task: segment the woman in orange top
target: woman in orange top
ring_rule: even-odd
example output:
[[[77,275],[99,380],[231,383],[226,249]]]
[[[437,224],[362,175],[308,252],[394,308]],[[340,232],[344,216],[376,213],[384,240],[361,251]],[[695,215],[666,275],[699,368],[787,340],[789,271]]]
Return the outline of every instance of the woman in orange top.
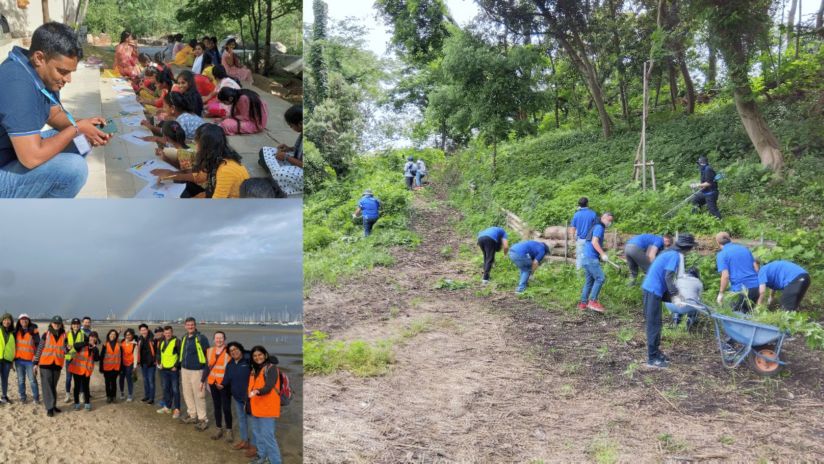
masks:
[[[18,379],[18,391],[21,402],[27,403],[26,388],[26,378],[28,378],[31,388],[35,404],[40,402],[38,383],[33,371],[34,366],[33,361],[36,349],[40,342],[40,337],[36,323],[32,323],[28,315],[24,313],[18,317],[18,321],[15,330],[15,367]]]
[[[275,423],[280,414],[280,385],[279,372],[276,366],[278,362],[277,358],[269,355],[265,348],[261,346],[254,346],[251,351],[252,363],[248,386],[248,394],[247,411],[252,417],[252,424],[254,443],[257,448],[259,462],[268,462],[272,464],[281,464],[281,457],[275,434]]]
[[[67,344],[67,337],[61,316],[54,316],[47,331],[42,336],[33,360],[35,376],[40,373],[44,404],[47,411],[47,416],[52,417],[57,413],[63,412],[56,405],[56,390],[59,380],[60,374],[65,363],[65,356],[69,351]]]
[[[82,392],[84,396],[85,406],[85,411],[91,411],[90,378],[94,369],[94,362],[100,359],[99,347],[99,337],[97,332],[92,331],[87,338],[75,344],[75,354],[68,366],[68,375],[73,375],[74,387],[74,410],[80,410],[80,393]]]
[[[215,422],[218,431],[212,436],[212,440],[217,440],[225,436],[225,440],[229,442],[233,442],[231,399],[229,390],[224,388],[222,384],[227,365],[230,359],[225,343],[225,333],[221,331],[217,331],[214,335],[214,346],[207,348],[207,366],[208,370],[207,379],[214,406]],[[225,420],[225,432],[224,429],[224,418]]]
[[[135,351],[137,346],[137,342],[135,338],[135,333],[132,328],[128,328],[124,333],[124,339],[121,343],[122,365],[119,376],[119,383],[120,399],[129,402],[133,401],[134,380],[133,373],[136,365],[135,358],[136,360]],[[126,397],[124,389],[124,381],[128,386],[128,397]]]
[[[117,330],[112,329],[108,332],[106,342],[103,344],[100,355],[100,371],[104,374],[107,403],[112,403],[116,402],[117,385],[117,379],[121,370],[122,360],[122,352],[120,344],[118,341],[119,334]]]

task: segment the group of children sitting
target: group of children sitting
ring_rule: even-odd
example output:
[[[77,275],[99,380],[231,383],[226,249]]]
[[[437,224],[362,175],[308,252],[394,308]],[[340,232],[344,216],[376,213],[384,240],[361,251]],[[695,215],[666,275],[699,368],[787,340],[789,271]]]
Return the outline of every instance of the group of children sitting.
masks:
[[[273,177],[251,180],[247,170],[241,163],[241,157],[229,144],[227,136],[260,133],[267,129],[268,105],[257,92],[243,86],[252,84],[251,71],[242,66],[234,53],[235,39],[228,40],[221,53],[217,50],[215,37],[204,37],[201,42],[193,41],[177,50],[179,35],[170,37],[170,47],[152,57],[144,53],[138,53],[135,38],[126,30],[121,36],[121,43],[115,48],[115,68],[120,75],[130,80],[148,119],[140,123],[154,134],[142,139],[158,143],[157,156],[180,171],[158,169],[151,172],[162,180],[187,184],[181,197],[232,198],[259,196],[280,198],[303,193],[302,135],[294,146],[263,147],[260,152],[260,163]],[[286,122],[294,130],[302,134],[302,107],[296,104],[285,113]],[[182,70],[175,76],[172,66],[190,65],[192,70]],[[166,54],[175,56],[174,60],[163,62]],[[209,123],[203,118],[216,118]]]

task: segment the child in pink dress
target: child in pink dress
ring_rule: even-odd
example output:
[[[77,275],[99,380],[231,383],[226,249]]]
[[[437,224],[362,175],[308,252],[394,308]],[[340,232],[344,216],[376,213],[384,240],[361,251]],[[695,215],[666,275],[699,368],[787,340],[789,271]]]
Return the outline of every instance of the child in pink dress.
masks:
[[[223,103],[230,106],[229,116],[223,120],[219,124],[227,135],[250,134],[262,132],[266,127],[268,119],[268,108],[266,102],[261,99],[258,94],[253,91],[246,89],[240,90],[226,87],[222,89],[218,94],[218,100]]]
[[[236,39],[230,39],[224,47],[224,51],[222,55],[221,62],[229,76],[233,77],[240,81],[244,86],[248,86],[252,84],[252,72],[248,68],[243,67],[234,51],[237,45]]]

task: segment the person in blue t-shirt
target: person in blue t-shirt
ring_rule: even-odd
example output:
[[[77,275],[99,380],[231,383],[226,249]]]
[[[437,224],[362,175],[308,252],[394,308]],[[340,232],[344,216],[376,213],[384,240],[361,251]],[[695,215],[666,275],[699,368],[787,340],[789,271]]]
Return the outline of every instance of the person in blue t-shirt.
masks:
[[[762,304],[768,287],[770,290],[767,304],[771,305],[775,290],[781,290],[780,306],[786,311],[796,311],[810,284],[810,275],[804,268],[790,261],[778,260],[769,263],[761,267],[758,273],[759,295],[757,304]]]
[[[75,120],[60,104],[60,90],[71,81],[71,75],[77,68],[78,62],[83,56],[83,50],[74,31],[64,24],[49,22],[34,30],[29,51],[15,46],[9,56],[0,66],[0,166],[0,198],[74,198],[85,184],[88,174],[88,169],[84,156],[91,151],[91,147],[106,144],[110,137],[96,126],[106,124],[102,117]],[[52,130],[41,131],[45,124]]]
[[[630,279],[627,286],[636,286],[639,269],[646,273],[651,263],[655,258],[658,253],[671,246],[673,238],[669,235],[641,234],[631,238],[626,242],[624,251],[630,274]]]
[[[606,212],[601,215],[600,221],[591,228],[583,247],[582,266],[585,273],[585,281],[580,300],[577,306],[580,311],[588,309],[601,313],[606,310],[598,300],[598,296],[605,281],[605,275],[601,267],[600,261],[608,261],[608,256],[605,250],[605,230],[613,223],[613,216],[611,212]]]
[[[578,202],[578,207],[571,220],[570,225],[575,229],[576,245],[576,269],[581,269],[584,246],[591,227],[593,227],[597,221],[597,214],[592,210],[588,208],[588,197],[581,197]]]
[[[697,212],[706,203],[709,213],[721,220],[721,214],[717,205],[719,194],[717,183],[715,179],[716,175],[715,171],[709,165],[707,156],[700,156],[697,162],[700,172],[700,182],[689,185],[693,190],[700,189],[695,195],[692,201],[694,205],[693,212]]]
[[[512,246],[509,252],[510,259],[520,272],[520,277],[518,286],[516,292],[521,294],[525,291],[529,279],[532,274],[538,267],[546,255],[550,254],[550,248],[546,243],[530,240],[522,241]]]
[[[477,242],[483,253],[483,271],[482,284],[487,284],[490,278],[490,272],[495,259],[496,252],[502,250],[505,255],[508,251],[508,237],[506,231],[502,228],[493,226],[483,230],[479,233]]]
[[[361,215],[363,219],[364,237],[368,237],[371,234],[373,226],[379,218],[381,205],[380,201],[374,197],[373,193],[370,189],[366,189],[363,193],[362,197],[359,201],[353,216],[355,218]]]
[[[643,300],[648,356],[647,366],[653,368],[668,368],[669,360],[664,353],[660,351],[660,343],[662,324],[662,301],[670,301],[678,305],[683,305],[686,301],[676,285],[679,269],[683,255],[692,250],[696,245],[694,238],[691,234],[681,233],[673,246],[660,254],[652,263],[646,275],[641,287],[643,291]]]
[[[732,242],[730,234],[726,232],[720,232],[715,236],[717,244],[721,247],[721,251],[716,255],[717,270],[721,275],[719,292],[716,301],[720,306],[723,302],[724,293],[729,285],[731,291],[739,294],[732,304],[733,311],[748,312],[759,297],[758,270],[758,265],[750,250],[745,246]]]

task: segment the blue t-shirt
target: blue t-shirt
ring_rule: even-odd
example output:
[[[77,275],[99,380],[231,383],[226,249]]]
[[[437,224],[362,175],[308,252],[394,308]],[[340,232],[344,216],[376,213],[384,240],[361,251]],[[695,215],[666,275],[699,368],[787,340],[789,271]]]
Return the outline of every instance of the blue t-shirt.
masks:
[[[546,256],[546,249],[544,243],[529,240],[527,241],[521,241],[510,248],[510,253],[515,255],[526,256],[539,262]]]
[[[361,210],[363,218],[366,219],[376,219],[379,217],[380,201],[371,196],[364,196],[359,200],[358,206]]]
[[[665,279],[667,272],[677,272],[680,259],[680,253],[675,250],[666,250],[657,256],[650,266],[642,284],[641,288],[656,295],[661,298],[667,290],[666,281]]]
[[[637,246],[645,251],[651,246],[655,246],[659,251],[663,250],[664,246],[664,242],[663,237],[653,234],[642,234],[633,237],[627,241],[627,244],[632,244]]]
[[[758,273],[758,285],[766,284],[767,287],[774,290],[782,290],[798,277],[803,274],[808,274],[805,269],[792,262],[783,260],[777,260],[769,263],[761,267]]]
[[[576,235],[578,239],[585,239],[589,233],[589,229],[597,222],[597,214],[592,210],[587,207],[579,209],[572,217],[571,224],[576,230]]]
[[[0,114],[0,166],[4,166],[18,159],[11,142],[11,137],[39,134],[48,119],[51,108],[54,104],[37,88],[45,88],[44,84],[31,65],[29,61],[27,50],[15,46],[10,54],[14,54],[23,64],[14,60],[10,56],[0,66]],[[59,92],[49,92],[59,102]]]
[[[717,254],[717,269],[720,274],[725,270],[729,271],[731,285],[730,290],[735,292],[739,291],[743,288],[749,289],[758,287],[758,276],[754,268],[754,264],[755,260],[750,250],[745,246],[731,242],[723,246],[722,250]]]
[[[493,239],[498,243],[500,243],[502,239],[508,239],[507,233],[503,228],[497,227],[490,227],[485,229],[478,234],[478,238],[485,237],[489,237]]]
[[[600,245],[603,251],[605,250],[604,239],[605,233],[605,229],[602,224],[598,223],[593,227],[592,234],[592,239],[598,236]],[[592,244],[592,240],[587,240],[584,246],[584,252],[583,256],[589,258],[599,258],[600,256],[598,252],[595,249]]]

